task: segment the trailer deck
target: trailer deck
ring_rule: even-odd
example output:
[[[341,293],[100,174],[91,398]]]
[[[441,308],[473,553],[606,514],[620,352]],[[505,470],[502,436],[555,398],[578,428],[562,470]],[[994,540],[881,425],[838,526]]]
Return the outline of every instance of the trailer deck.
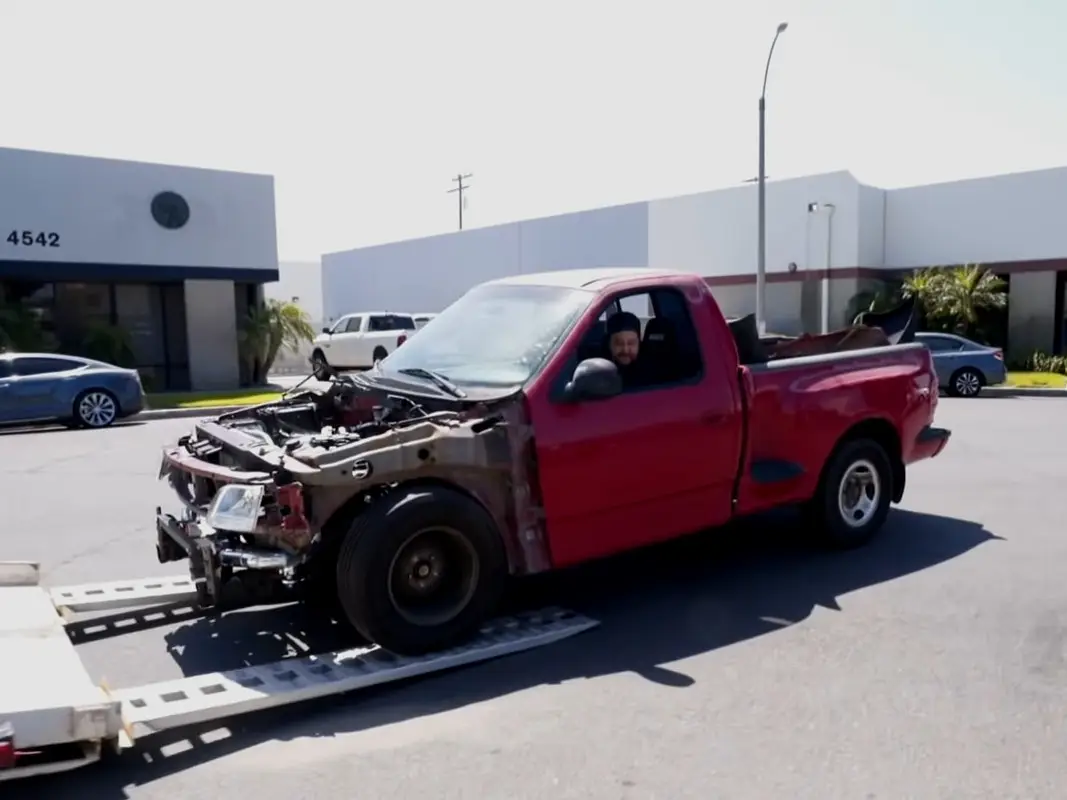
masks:
[[[105,746],[122,749],[155,732],[339,694],[484,661],[550,644],[597,626],[597,621],[556,607],[495,620],[483,627],[478,637],[458,647],[420,657],[403,657],[373,646],[324,653],[112,691],[94,683],[84,667],[69,634],[76,613],[141,608],[148,612],[195,601],[196,590],[189,578],[163,578],[62,587],[49,590],[41,586],[39,565],[21,562],[0,562],[0,727],[10,726],[13,742],[0,738],[0,781],[78,767],[98,760]],[[126,630],[118,625],[109,631],[107,619],[88,622],[114,636]]]

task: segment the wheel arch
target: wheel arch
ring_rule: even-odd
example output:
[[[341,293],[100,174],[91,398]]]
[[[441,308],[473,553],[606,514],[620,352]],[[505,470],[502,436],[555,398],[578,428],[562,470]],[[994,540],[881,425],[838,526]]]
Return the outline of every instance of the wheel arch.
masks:
[[[890,460],[893,471],[893,492],[892,499],[894,503],[899,503],[903,496],[906,480],[906,473],[902,453],[902,444],[897,427],[885,418],[876,417],[866,419],[852,425],[839,437],[823,465],[820,477],[820,485],[828,467],[837,453],[846,443],[861,439],[869,439],[882,446]]]
[[[115,391],[103,385],[91,385],[79,389],[75,392],[71,400],[71,411],[74,418],[78,419],[78,407],[82,399],[87,395],[96,392],[106,394],[114,402],[116,409],[116,420],[122,416],[123,410],[121,401]]]
[[[461,483],[434,476],[423,476],[391,486],[380,485],[368,488],[354,495],[338,507],[323,524],[323,539],[338,540],[344,537],[356,516],[361,513],[366,505],[378,498],[394,494],[400,491],[413,491],[433,489],[445,489],[464,496],[481,508],[493,522],[495,528],[504,546],[507,557],[509,572],[513,573],[520,565],[513,547],[512,538],[507,535],[506,519],[502,519],[500,513],[495,513],[490,503],[471,487]]]

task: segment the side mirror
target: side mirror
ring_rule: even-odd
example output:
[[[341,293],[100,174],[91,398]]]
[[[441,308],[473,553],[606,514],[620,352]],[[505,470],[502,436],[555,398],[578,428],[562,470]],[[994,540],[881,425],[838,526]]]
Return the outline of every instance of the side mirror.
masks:
[[[331,333],[331,328],[329,327],[323,327],[322,329],[322,333],[325,334],[330,335]]]
[[[581,361],[576,367],[571,380],[565,385],[564,394],[567,400],[575,402],[585,400],[601,400],[613,397],[621,393],[623,389],[621,376],[615,364],[607,359],[599,358],[592,358]]]

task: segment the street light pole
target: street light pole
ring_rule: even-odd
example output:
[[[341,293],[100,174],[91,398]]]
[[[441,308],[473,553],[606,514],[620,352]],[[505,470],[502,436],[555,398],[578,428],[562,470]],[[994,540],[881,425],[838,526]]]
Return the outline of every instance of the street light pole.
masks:
[[[761,93],[759,100],[758,169],[757,183],[758,187],[758,248],[756,282],[756,321],[759,334],[763,336],[766,332],[766,252],[765,165],[765,97],[769,69],[775,46],[779,36],[788,28],[788,23],[783,22],[778,25],[768,53]]]

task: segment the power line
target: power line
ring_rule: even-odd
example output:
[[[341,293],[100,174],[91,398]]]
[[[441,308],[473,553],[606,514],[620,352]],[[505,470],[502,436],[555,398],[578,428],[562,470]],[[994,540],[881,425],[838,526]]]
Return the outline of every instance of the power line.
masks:
[[[464,181],[471,178],[473,174],[459,174],[451,180],[458,185],[447,191],[447,193],[457,193],[458,205],[458,222],[459,230],[463,230],[464,191],[470,188],[469,183],[464,185]]]

